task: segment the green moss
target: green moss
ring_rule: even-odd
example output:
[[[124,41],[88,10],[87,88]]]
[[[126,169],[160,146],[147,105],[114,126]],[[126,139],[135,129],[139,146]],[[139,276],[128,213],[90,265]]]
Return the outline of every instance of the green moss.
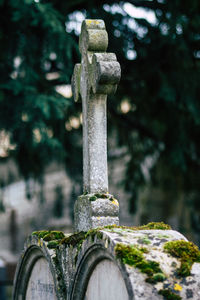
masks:
[[[49,249],[53,249],[57,248],[58,244],[59,246],[59,241],[53,240],[51,241],[49,241],[47,245],[47,246]]]
[[[170,230],[171,228],[171,226],[167,224],[166,224],[163,222],[152,222],[148,223],[148,224],[137,227],[136,226],[137,230],[157,230],[155,229],[160,230]]]
[[[85,235],[85,237],[86,239],[89,235],[94,243],[95,236],[97,236],[97,238],[102,239],[103,237],[103,233],[99,230],[101,229],[96,228],[98,229],[92,229],[88,231]]]
[[[97,199],[97,197],[93,195],[94,196],[92,196],[88,199],[91,201],[96,201]]]
[[[44,241],[57,240],[62,239],[64,237],[64,233],[60,231],[53,231],[47,230],[44,230],[40,231],[36,231],[31,234],[34,235],[38,237],[38,238],[42,238]]]
[[[38,238],[42,238],[46,235],[50,233],[50,231],[48,230],[43,230],[39,231],[35,231],[31,234],[37,236]]]
[[[159,294],[163,296],[164,296],[165,299],[170,300],[181,300],[182,298],[178,295],[174,293],[169,289],[163,289],[159,291]]]
[[[104,193],[100,194],[101,193],[97,193],[94,195],[98,198],[102,198],[105,199],[109,198],[109,194]]]
[[[114,199],[113,195],[106,193],[101,193],[103,194],[97,193],[93,194],[89,197],[90,202],[91,201],[94,201],[98,199],[98,198],[101,199],[109,199],[111,201],[115,200]]]
[[[68,237],[63,238],[60,242],[60,244],[69,245],[73,246],[74,247],[79,244],[79,245],[82,244],[83,240],[85,239],[86,233],[84,232],[81,232],[71,235]]]
[[[44,242],[45,241],[58,240],[59,240],[63,239],[65,236],[63,232],[59,231],[52,231],[50,232],[43,237]]]
[[[158,273],[154,274],[152,277],[148,277],[146,280],[146,282],[150,283],[155,284],[158,282],[163,282],[166,278],[166,276],[162,273]]]
[[[53,257],[52,260],[53,260],[57,273],[56,271],[57,275],[58,285],[58,290],[61,291],[62,291],[64,297],[65,294],[66,296],[66,287],[65,283],[63,279],[64,277],[62,271],[60,267],[60,265],[57,255]]]
[[[107,229],[111,230],[116,228],[125,229],[132,231],[141,230],[171,230],[171,226],[162,222],[151,222],[145,225],[139,226],[135,226],[131,227],[125,226],[109,225],[104,227],[106,229]]]
[[[147,277],[147,282],[151,283],[155,283],[157,281],[163,281],[165,277],[165,276],[160,268],[159,263],[158,263],[154,261],[147,261],[143,255],[144,251],[144,246],[142,249],[137,246],[133,245],[129,245],[121,244],[120,243],[115,246],[115,251],[117,259],[118,258],[125,264],[136,267],[137,268],[143,273],[147,274],[148,278]]]
[[[190,274],[191,269],[194,262],[200,262],[200,253],[199,249],[196,245],[191,242],[190,242],[183,240],[179,240],[177,241],[173,241],[165,243],[164,248],[164,250],[173,256],[180,259],[181,261],[181,265],[179,269],[177,271],[178,275],[184,277],[189,276]]]

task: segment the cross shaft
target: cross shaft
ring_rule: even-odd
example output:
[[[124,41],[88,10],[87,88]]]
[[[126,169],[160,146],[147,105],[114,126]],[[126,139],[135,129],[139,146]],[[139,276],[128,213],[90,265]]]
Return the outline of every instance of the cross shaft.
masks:
[[[76,64],[74,70],[72,81],[72,88],[75,100],[77,102],[81,97],[82,101],[83,115],[83,186],[84,192],[91,193],[97,193],[108,192],[107,152],[107,128],[106,105],[107,95],[111,94],[115,92],[121,75],[120,66],[116,59],[115,53],[105,53],[108,45],[108,38],[105,26],[104,21],[100,20],[85,20],[82,24],[81,33],[79,41],[79,46],[81,54],[81,64]]]

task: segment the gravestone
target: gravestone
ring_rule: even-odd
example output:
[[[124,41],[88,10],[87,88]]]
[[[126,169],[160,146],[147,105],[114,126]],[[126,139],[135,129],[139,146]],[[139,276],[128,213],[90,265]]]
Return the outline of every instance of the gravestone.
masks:
[[[85,20],[82,25],[80,40],[81,63],[75,66],[72,83],[75,100],[82,99],[83,111],[83,195],[78,198],[75,205],[75,234],[66,234],[56,231],[44,231],[33,232],[26,242],[16,270],[13,299],[30,299],[103,300],[133,300],[172,299],[176,300],[185,299],[200,300],[200,253],[198,247],[187,241],[185,237],[172,229],[164,223],[152,223],[139,227],[127,227],[118,225],[118,201],[108,193],[106,134],[106,96],[115,92],[120,76],[120,67],[114,54],[106,52],[108,40],[104,22],[100,20]]]

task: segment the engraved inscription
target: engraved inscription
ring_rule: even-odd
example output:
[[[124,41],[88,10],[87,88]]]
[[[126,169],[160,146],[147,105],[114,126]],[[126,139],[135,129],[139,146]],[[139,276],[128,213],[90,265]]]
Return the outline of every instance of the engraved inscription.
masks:
[[[30,275],[26,295],[26,299],[29,300],[36,300],[40,299],[45,300],[55,300],[57,299],[55,291],[53,279],[48,263],[45,258],[40,258],[35,264]]]
[[[30,282],[31,288],[31,294],[33,299],[35,296],[35,294],[40,294],[40,298],[41,297],[45,294],[50,293],[48,294],[53,295],[54,291],[54,286],[55,285],[51,284],[44,283],[39,280],[36,282],[35,283],[32,279]]]

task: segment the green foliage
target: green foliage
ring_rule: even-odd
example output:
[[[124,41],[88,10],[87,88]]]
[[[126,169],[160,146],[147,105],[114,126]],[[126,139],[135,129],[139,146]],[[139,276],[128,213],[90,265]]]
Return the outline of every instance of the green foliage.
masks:
[[[200,253],[199,249],[196,245],[191,242],[189,242],[182,240],[178,240],[180,241],[173,241],[165,243],[164,247],[165,251],[178,258],[181,260],[181,265],[177,272],[179,276],[185,277],[190,275],[191,268],[194,262],[200,262]]]
[[[28,1],[4,1],[0,6],[1,15],[0,56],[3,63],[0,67],[1,74],[0,85],[1,89],[0,102],[0,129],[3,129],[10,134],[11,143],[17,147],[10,153],[17,161],[22,174],[27,178],[31,176],[39,177],[43,174],[45,166],[53,159],[63,160],[66,156],[64,147],[65,137],[65,123],[67,120],[67,113],[69,108],[73,103],[56,92],[56,86],[66,83],[70,81],[72,65],[71,57],[75,42],[72,36],[66,33],[64,24],[65,18],[59,11],[55,9],[51,3]],[[57,73],[57,79],[48,80],[48,74]]]

